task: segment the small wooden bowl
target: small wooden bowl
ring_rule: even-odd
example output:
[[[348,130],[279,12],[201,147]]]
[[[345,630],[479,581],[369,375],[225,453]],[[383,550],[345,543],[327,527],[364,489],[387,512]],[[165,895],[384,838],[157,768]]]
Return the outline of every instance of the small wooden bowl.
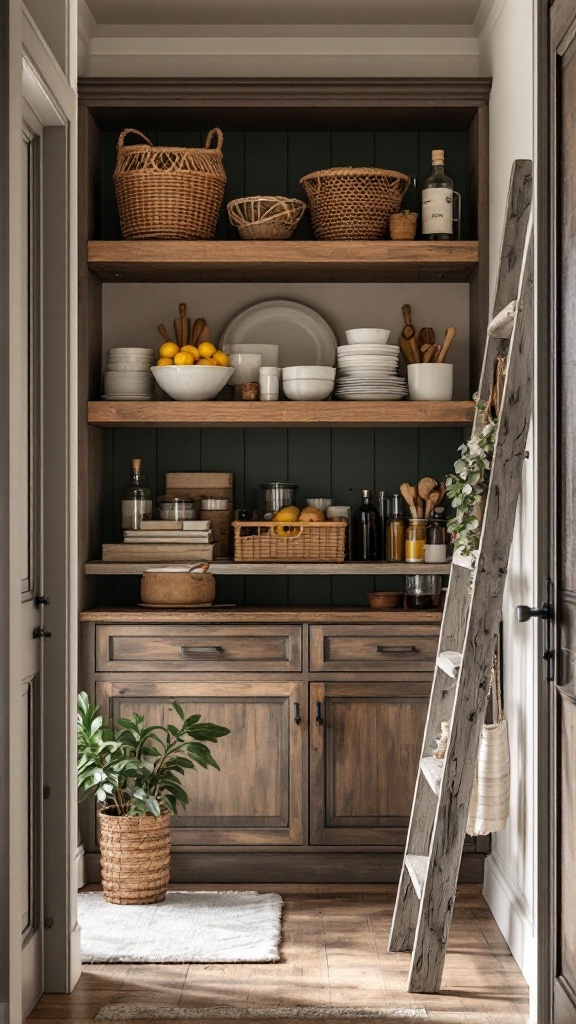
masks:
[[[384,591],[368,593],[367,596],[369,607],[374,610],[385,610],[399,607],[403,604],[404,592],[393,592]]]

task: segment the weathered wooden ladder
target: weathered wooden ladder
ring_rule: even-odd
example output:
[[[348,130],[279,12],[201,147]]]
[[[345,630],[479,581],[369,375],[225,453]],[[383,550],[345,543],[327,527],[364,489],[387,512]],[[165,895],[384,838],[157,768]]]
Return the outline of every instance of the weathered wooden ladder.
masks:
[[[531,207],[532,169],[531,161],[516,161],[512,170],[492,319],[489,325],[479,390],[479,400],[487,402],[494,386],[498,356],[506,357],[506,373],[501,399],[495,447],[490,471],[480,541],[474,560],[455,557],[448,591],[406,847],[389,942],[390,951],[412,951],[407,991],[431,993],[439,991],[455,898],[478,747],[486,712],[495,641],[501,616],[503,594],[531,412],[533,352],[533,254]],[[444,759],[437,759],[431,755],[442,720],[450,720],[450,734]],[[447,650],[462,655],[455,679],[442,666],[441,654]],[[477,411],[474,428],[482,428],[482,417]]]

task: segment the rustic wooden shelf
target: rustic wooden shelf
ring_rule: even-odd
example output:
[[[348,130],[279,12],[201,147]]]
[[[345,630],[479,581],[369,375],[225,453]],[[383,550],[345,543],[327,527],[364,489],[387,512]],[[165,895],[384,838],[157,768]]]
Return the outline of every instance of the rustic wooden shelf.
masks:
[[[366,562],[322,563],[242,563],[225,560],[217,561],[210,564],[210,572],[216,575],[242,576],[253,575],[281,575],[285,576],[304,575],[314,575],[318,576],[333,575],[368,576],[383,575],[392,576],[410,574],[429,574],[446,575],[450,573],[451,563],[424,564],[412,563]],[[154,568],[154,564],[148,562],[138,563],[106,562],[96,560],[85,563],[85,573],[89,575],[141,575],[147,568]],[[167,562],[158,564],[168,564],[175,559],[167,557]]]
[[[288,622],[301,623],[358,624],[389,623],[393,624],[432,623],[440,623],[443,613],[439,610],[412,611],[401,609],[375,611],[365,607],[345,607],[335,606],[304,608],[300,606],[274,607],[257,607],[241,605],[230,607],[219,607],[217,602],[213,608],[153,609],[140,607],[136,608],[92,608],[80,613],[80,622],[128,624],[139,623],[188,623],[201,622],[262,623],[283,623]]]
[[[474,276],[478,263],[478,241],[344,241],[334,242],[312,241],[239,241],[89,241],[87,248],[88,266],[101,280],[108,283],[143,282],[263,282],[270,281],[293,282],[467,282]]]
[[[247,427],[399,427],[463,427],[472,424],[475,408],[471,401],[434,402],[394,402],[376,401],[348,402],[344,401],[300,402],[283,401],[270,403],[229,401],[193,402],[161,401],[134,402],[95,401],[88,403],[88,424],[102,427],[198,427],[222,427],[226,426]]]

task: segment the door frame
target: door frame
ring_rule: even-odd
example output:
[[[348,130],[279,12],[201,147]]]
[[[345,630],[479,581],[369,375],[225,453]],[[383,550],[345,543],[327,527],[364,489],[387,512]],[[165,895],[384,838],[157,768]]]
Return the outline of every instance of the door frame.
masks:
[[[45,614],[45,625],[52,630],[52,639],[44,644],[44,702],[49,708],[44,735],[43,779],[51,791],[44,805],[44,990],[66,992],[73,988],[80,974],[79,933],[76,922],[76,889],[73,864],[77,853],[75,762],[75,702],[77,670],[76,440],[77,428],[76,371],[76,266],[76,120],[75,69],[71,43],[67,77],[56,61],[20,0],[5,0],[0,6],[0,245],[9,258],[0,265],[0,303],[6,314],[0,343],[4,371],[0,378],[0,511],[3,528],[0,532],[0,790],[5,822],[0,841],[0,1019],[19,1024],[23,1017],[22,992],[20,897],[22,862],[19,834],[26,777],[16,768],[21,726],[21,710],[19,706],[21,630],[19,610],[19,567],[16,563],[20,532],[19,496],[16,487],[19,442],[11,414],[20,370],[17,340],[21,333],[21,283],[20,254],[23,241],[19,220],[21,191],[21,138],[24,100],[43,126],[44,154],[43,190],[51,196],[43,209],[44,347],[51,355],[45,366],[42,439],[43,481],[46,498],[43,575],[52,602]],[[75,39],[74,4],[69,5],[70,40]]]

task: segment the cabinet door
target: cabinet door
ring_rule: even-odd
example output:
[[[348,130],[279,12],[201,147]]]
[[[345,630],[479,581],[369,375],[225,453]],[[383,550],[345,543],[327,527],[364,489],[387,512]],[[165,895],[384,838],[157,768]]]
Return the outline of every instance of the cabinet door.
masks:
[[[149,724],[174,722],[178,719],[170,707],[172,699],[178,700],[186,715],[200,714],[203,720],[230,728],[230,733],[210,748],[222,771],[200,769],[187,772],[182,781],[190,802],[173,820],[172,841],[175,846],[210,845],[295,844],[303,843],[303,759],[305,748],[303,739],[307,715],[303,704],[301,683],[278,680],[268,683],[249,681],[216,682],[210,679],[203,682],[137,682],[111,681],[97,685],[97,696],[104,713],[112,718],[129,717],[135,712],[144,716]]]
[[[427,712],[430,682],[428,677],[422,681],[397,684],[382,682],[365,683],[360,681],[312,683],[310,687],[310,840],[312,844],[335,845],[382,845],[402,848],[405,841]]]

